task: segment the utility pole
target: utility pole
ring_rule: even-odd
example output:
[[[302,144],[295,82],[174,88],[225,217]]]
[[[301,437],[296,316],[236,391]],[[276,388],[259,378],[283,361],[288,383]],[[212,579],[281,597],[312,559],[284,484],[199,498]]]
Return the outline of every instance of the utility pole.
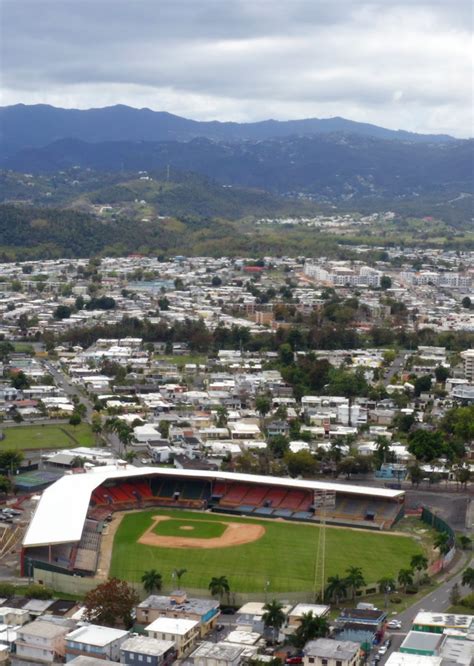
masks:
[[[326,545],[326,493],[324,490],[321,496],[320,494],[321,501],[320,510],[320,521],[318,535],[313,584],[313,591],[315,602],[319,597],[322,602],[324,600],[325,580],[325,567]]]

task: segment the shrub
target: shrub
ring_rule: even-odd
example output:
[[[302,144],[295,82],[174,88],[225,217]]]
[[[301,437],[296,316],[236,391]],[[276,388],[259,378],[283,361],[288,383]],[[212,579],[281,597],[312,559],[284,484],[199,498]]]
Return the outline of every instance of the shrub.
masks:
[[[416,586],[407,586],[406,591],[405,589],[406,594],[416,594],[418,591],[418,587]]]
[[[24,592],[24,596],[28,598],[45,600],[53,598],[53,591],[41,585],[36,584],[32,584],[25,588]]]
[[[9,583],[0,583],[0,597],[4,598],[8,598],[14,596],[15,592],[15,586]]]
[[[460,602],[460,605],[467,608],[471,610],[474,610],[474,592],[473,592],[464,597]]]
[[[391,603],[398,604],[400,604],[402,601],[403,600],[399,597],[394,597],[390,598]]]

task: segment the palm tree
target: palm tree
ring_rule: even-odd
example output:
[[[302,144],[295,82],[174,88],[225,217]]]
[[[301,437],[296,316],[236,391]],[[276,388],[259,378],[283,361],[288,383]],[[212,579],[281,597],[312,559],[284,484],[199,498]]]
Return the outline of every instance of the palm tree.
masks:
[[[178,587],[180,584],[181,578],[187,571],[187,569],[185,568],[178,568],[173,570],[172,576],[177,579]]]
[[[126,462],[130,463],[134,463],[133,462],[137,456],[138,455],[136,451],[131,450],[126,452],[124,457],[126,461]]]
[[[410,563],[411,569],[420,573],[428,568],[428,559],[422,554],[417,554],[412,556]]]
[[[441,555],[445,555],[449,552],[451,547],[450,542],[450,535],[446,532],[439,532],[436,536],[434,540],[434,546],[439,549]]]
[[[474,589],[474,569],[473,567],[469,567],[463,572],[462,581],[462,585],[467,586],[469,586],[473,591]]]
[[[224,594],[229,595],[230,591],[230,586],[228,580],[226,576],[221,576],[217,577],[213,577],[210,582],[208,588],[213,596],[218,595],[220,600],[221,600]]]
[[[291,645],[301,650],[307,642],[314,639],[326,637],[329,633],[329,625],[326,618],[315,616],[311,610],[309,613],[303,613],[300,619],[300,623],[294,633],[290,638]]]
[[[285,615],[283,611],[283,604],[277,600],[272,600],[264,605],[263,608],[264,612],[262,616],[262,620],[265,627],[272,627],[273,633],[273,640],[276,641],[276,636],[279,630],[285,621]]]
[[[146,592],[150,594],[156,591],[160,591],[162,588],[162,576],[159,572],[154,569],[150,569],[145,571],[141,577],[141,581]]]
[[[347,592],[347,581],[343,579],[337,575],[328,577],[328,584],[325,591],[325,594],[328,599],[334,599],[337,606],[341,598],[346,596]]]
[[[398,581],[405,591],[408,585],[412,585],[413,583],[413,573],[411,569],[401,569],[398,574]]]
[[[346,579],[347,586],[351,588],[352,592],[352,598],[354,599],[358,589],[365,586],[366,584],[361,568],[352,566],[346,569],[347,574]]]

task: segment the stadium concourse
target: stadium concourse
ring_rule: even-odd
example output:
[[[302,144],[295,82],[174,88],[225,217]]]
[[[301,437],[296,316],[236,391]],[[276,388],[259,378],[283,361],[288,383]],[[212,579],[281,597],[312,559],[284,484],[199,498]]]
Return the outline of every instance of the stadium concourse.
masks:
[[[21,557],[21,570],[23,575],[29,575],[34,568],[73,574],[94,575],[97,568],[104,522],[114,512],[158,507],[191,509],[262,518],[276,518],[311,523],[324,521],[328,524],[384,530],[390,528],[403,515],[405,495],[403,491],[315,481],[243,474],[150,467],[137,468],[127,465],[119,467],[97,467],[78,474],[67,474],[43,492],[24,538]]]

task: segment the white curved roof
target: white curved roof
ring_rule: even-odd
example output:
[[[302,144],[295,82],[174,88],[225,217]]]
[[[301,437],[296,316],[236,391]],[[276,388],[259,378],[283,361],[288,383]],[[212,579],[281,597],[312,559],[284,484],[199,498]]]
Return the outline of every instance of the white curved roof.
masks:
[[[23,540],[23,547],[41,546],[80,541],[93,490],[108,480],[138,476],[172,476],[227,481],[236,481],[317,491],[332,491],[361,496],[368,496],[395,500],[404,496],[403,491],[346,484],[255,475],[203,470],[187,470],[153,467],[136,467],[129,465],[119,468],[110,466],[96,467],[83,474],[66,475],[47,488],[43,493]]]

